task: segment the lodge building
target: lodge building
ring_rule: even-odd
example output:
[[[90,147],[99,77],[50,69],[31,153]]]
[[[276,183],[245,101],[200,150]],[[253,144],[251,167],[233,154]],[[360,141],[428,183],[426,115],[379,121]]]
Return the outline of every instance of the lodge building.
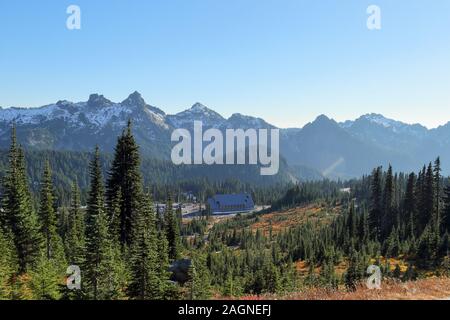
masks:
[[[234,214],[239,213],[244,213],[249,212],[255,209],[255,206],[251,195],[247,194],[218,194],[208,199],[207,204],[211,214],[216,215]]]

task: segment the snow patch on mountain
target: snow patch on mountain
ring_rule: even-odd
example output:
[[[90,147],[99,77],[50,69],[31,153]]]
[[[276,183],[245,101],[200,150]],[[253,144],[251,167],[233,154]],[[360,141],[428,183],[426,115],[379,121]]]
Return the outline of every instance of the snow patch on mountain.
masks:
[[[373,113],[364,115],[353,121],[348,120],[339,124],[343,129],[352,130],[358,127],[359,128],[364,125],[371,124],[375,126],[381,127],[395,134],[405,134],[414,136],[418,137],[422,137],[426,135],[428,131],[427,128],[419,124],[406,124],[406,123],[387,118],[380,114]]]
[[[175,128],[189,128],[193,126],[194,121],[201,121],[205,127],[209,127],[218,128],[224,123],[225,119],[221,115],[214,111],[208,108],[202,104],[197,102],[190,108],[174,115],[168,115],[167,118],[168,122]]]

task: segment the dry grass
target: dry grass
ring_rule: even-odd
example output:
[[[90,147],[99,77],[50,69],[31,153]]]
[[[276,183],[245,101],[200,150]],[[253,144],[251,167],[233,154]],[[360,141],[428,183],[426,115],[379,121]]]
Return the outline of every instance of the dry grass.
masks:
[[[282,211],[278,211],[273,213],[262,215],[257,223],[255,223],[250,227],[255,231],[259,229],[267,235],[271,226],[273,234],[276,234],[288,228],[297,226],[308,222],[327,221],[331,221],[333,217],[339,214],[341,208],[326,209],[328,208],[315,205],[310,205],[306,206],[298,207]]]
[[[303,292],[295,293],[285,296],[272,295],[254,296],[242,297],[243,300],[307,300],[435,300],[450,299],[450,278],[439,278],[435,277],[416,281],[403,283],[398,281],[391,280],[383,282],[381,290],[371,290],[362,285],[354,292],[348,292],[343,289],[338,291],[331,291],[323,289],[310,289]]]

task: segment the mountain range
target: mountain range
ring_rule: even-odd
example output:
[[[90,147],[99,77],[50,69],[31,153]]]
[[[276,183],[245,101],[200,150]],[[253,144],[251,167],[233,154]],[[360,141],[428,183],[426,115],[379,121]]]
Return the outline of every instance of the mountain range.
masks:
[[[63,100],[56,103],[36,108],[0,108],[0,148],[5,149],[9,146],[11,124],[15,123],[19,140],[26,148],[38,150],[55,150],[90,151],[97,143],[104,152],[112,152],[118,136],[126,125],[128,119],[132,119],[134,136],[141,147],[141,154],[147,158],[170,159],[170,151],[173,144],[170,140],[170,135],[175,128],[191,128],[195,120],[201,120],[205,128],[212,127],[224,130],[228,128],[243,129],[253,128],[258,129],[275,127],[262,119],[237,113],[227,119],[200,103],[196,103],[190,108],[174,115],[167,114],[161,109],[146,103],[139,92],[134,92],[126,99],[119,103],[113,102],[101,95],[92,94],[86,102],[75,103]],[[379,114],[367,114],[353,121],[337,122],[323,115],[301,128],[280,129],[280,153],[292,172],[307,172],[308,177],[350,178],[369,173],[375,166],[392,164],[396,171],[409,172],[441,155],[445,175],[450,173],[450,122],[443,126],[430,130],[419,124],[412,125],[386,118]]]

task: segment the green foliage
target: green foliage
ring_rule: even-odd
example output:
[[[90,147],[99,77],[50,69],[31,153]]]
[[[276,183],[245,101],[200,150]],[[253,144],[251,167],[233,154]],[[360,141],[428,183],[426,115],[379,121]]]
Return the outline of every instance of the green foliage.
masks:
[[[44,172],[41,185],[39,216],[41,229],[41,233],[43,236],[43,244],[45,257],[54,263],[60,271],[64,270],[66,265],[65,256],[62,239],[61,238],[57,231],[57,220],[56,211],[54,205],[54,201],[51,170],[48,161],[45,166]]]
[[[208,269],[206,263],[206,255],[197,253],[191,253],[191,263],[189,267],[188,277],[189,279],[186,285],[188,288],[188,299],[193,300],[205,300],[211,297],[211,281]]]
[[[42,243],[42,237],[38,230],[40,228],[37,216],[32,206],[31,199],[31,195],[28,188],[23,150],[17,145],[15,133],[15,129],[13,127],[9,157],[9,166],[7,174],[4,179],[2,205],[3,211],[1,215],[2,225],[5,231],[13,235],[13,241],[17,251],[20,272],[24,272],[32,267],[39,257]]]
[[[415,279],[423,269],[447,273],[449,262],[450,180],[442,178],[439,158],[416,174],[395,174],[391,165],[385,173],[380,166],[369,176],[345,182],[327,180],[272,187],[254,185],[236,180],[221,181],[199,177],[196,170],[185,168],[173,168],[165,163],[140,159],[139,150],[132,133],[130,124],[118,139],[114,157],[102,156],[97,148],[89,168],[84,168],[89,154],[73,153],[55,153],[43,162],[43,153],[27,152],[28,159],[35,159],[29,172],[25,168],[25,155],[17,143],[13,132],[6,173],[3,178],[2,207],[0,218],[0,299],[181,299],[208,299],[214,293],[237,297],[247,294],[286,293],[298,290],[300,284],[334,290],[343,285],[353,291],[366,276],[365,271],[374,258],[380,266],[381,256],[406,260],[409,266],[402,274],[399,264],[392,273],[388,258],[382,267],[384,275],[406,280]],[[240,215],[211,226],[211,217],[203,216],[182,224],[181,207],[174,210],[172,203],[187,200],[194,194],[203,201],[210,195],[219,192],[249,192],[261,203],[273,203],[272,211],[314,203],[327,211],[324,220],[313,215],[304,222],[279,230],[270,220],[269,227],[265,226],[265,218],[258,214]],[[191,258],[188,281],[180,284],[171,282],[170,264],[185,255]],[[82,292],[69,292],[64,286],[64,272],[68,264],[80,265],[82,273]],[[151,198],[167,200],[164,214],[156,216]],[[348,263],[348,268],[341,280],[336,274],[335,267]],[[296,262],[310,268],[308,274],[301,276],[296,267]],[[144,194],[144,182],[148,187],[152,196]],[[105,171],[108,175],[105,190],[103,178]],[[141,168],[151,168],[142,174]],[[37,184],[41,170],[44,174]],[[70,196],[67,187],[69,182],[71,187]],[[88,208],[81,207],[85,200]],[[89,179],[84,175],[89,171]]]
[[[163,292],[161,292],[161,282],[168,281],[168,279],[160,279],[158,272],[158,248],[156,224],[152,203],[149,199],[143,206],[143,213],[138,221],[138,226],[135,231],[133,242],[131,249],[131,281],[128,289],[130,297],[141,300],[163,299]]]
[[[43,251],[34,268],[29,273],[31,278],[30,287],[33,292],[33,299],[40,300],[56,300],[61,298],[61,287],[64,283],[64,275],[61,271],[61,267],[60,262],[53,258],[48,258],[47,253]]]
[[[6,299],[10,298],[13,290],[12,285],[13,276],[17,270],[17,255],[11,237],[4,234],[4,231],[0,227],[0,290],[0,300]]]
[[[70,208],[69,209],[67,227],[67,231],[65,235],[65,250],[68,261],[70,265],[76,265],[80,266],[84,263],[85,249],[86,242],[85,239],[85,219],[84,214],[81,209],[80,196],[78,187],[76,181],[72,187]]]
[[[106,211],[104,204],[104,190],[100,165],[99,152],[97,147],[91,166],[91,189],[89,194],[88,203],[86,214],[86,250],[83,270],[86,296],[91,299],[100,300],[117,299],[123,297],[123,283],[121,283],[122,276],[119,272],[123,271],[116,247],[112,236],[109,232],[109,226]]]
[[[143,195],[142,192],[142,179],[140,171],[140,163],[139,148],[132,134],[131,127],[131,122],[129,122],[127,128],[119,138],[115,150],[114,158],[108,176],[106,196],[110,216],[114,215],[115,206],[118,205],[120,209],[120,241],[122,245],[131,245],[132,238],[134,232],[133,228],[137,228]],[[120,196],[120,201],[116,198]]]
[[[173,204],[171,196],[169,195],[165,208],[164,216],[165,220],[164,227],[165,225],[165,233],[167,237],[169,248],[169,260],[176,260],[180,258],[180,251],[181,247],[180,238],[180,222],[176,212],[173,209]]]

